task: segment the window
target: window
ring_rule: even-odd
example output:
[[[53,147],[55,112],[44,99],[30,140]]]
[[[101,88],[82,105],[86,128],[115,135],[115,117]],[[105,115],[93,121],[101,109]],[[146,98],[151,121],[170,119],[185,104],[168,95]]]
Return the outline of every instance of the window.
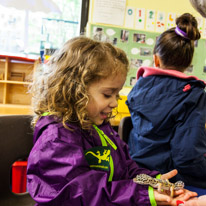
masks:
[[[54,3],[56,3],[61,11],[61,13],[50,12],[50,13],[37,12],[33,12],[24,10],[20,10],[10,7],[4,7],[0,5],[0,19],[1,17],[0,25],[2,29],[0,31],[0,52],[3,53],[7,52],[11,53],[24,54],[35,54],[39,55],[40,49],[41,46],[53,48],[55,49],[60,47],[64,42],[71,38],[80,34],[80,30],[85,24],[86,18],[88,14],[88,4],[89,0],[53,0]],[[81,17],[82,9],[84,12],[82,18]],[[87,9],[85,12],[85,8]]]

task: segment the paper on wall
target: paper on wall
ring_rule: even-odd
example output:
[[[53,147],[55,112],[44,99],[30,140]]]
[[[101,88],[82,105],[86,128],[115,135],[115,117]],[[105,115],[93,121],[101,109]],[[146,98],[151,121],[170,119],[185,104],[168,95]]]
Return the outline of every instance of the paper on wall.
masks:
[[[198,23],[198,28],[201,35],[202,35],[203,29],[203,18],[199,17],[196,18],[196,19]]]
[[[155,11],[153,10],[147,10],[146,25],[146,30],[153,31],[155,30]]]
[[[131,7],[127,7],[126,12],[125,23],[125,27],[132,28],[134,27],[134,20],[135,12],[135,8]]]
[[[167,29],[169,29],[176,26],[175,19],[176,21],[176,14],[174,13],[168,13],[167,22],[166,30]]]
[[[113,25],[123,26],[124,25],[124,21],[126,5],[126,0],[94,0],[93,17],[93,22],[96,23],[112,24]]]
[[[137,8],[136,11],[135,24],[135,28],[138,29],[143,30],[145,26],[145,9],[143,8]]]
[[[202,21],[204,22],[203,25],[204,25],[203,30],[201,37],[202,38],[206,38],[206,21]]]
[[[158,11],[157,13],[156,28],[156,32],[163,32],[165,29],[165,12]]]

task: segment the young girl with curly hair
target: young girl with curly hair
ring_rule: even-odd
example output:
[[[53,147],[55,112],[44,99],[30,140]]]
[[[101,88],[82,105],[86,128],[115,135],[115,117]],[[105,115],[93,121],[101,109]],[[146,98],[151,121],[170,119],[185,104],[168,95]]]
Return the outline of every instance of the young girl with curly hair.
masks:
[[[108,43],[98,42],[85,37],[78,37],[68,41],[48,62],[47,68],[41,76],[35,75],[35,79],[31,90],[33,94],[33,106],[35,115],[33,119],[34,131],[34,146],[28,158],[27,179],[27,187],[29,192],[38,205],[61,206],[78,206],[82,205],[87,206],[134,205],[146,206],[147,205],[176,205],[176,199],[185,200],[197,194],[186,190],[176,191],[174,199],[164,193],[160,193],[155,189],[150,188],[146,185],[140,185],[135,183],[133,179],[137,174],[144,173],[154,177],[160,173],[156,171],[150,171],[139,167],[129,156],[127,146],[113,129],[108,120],[112,115],[112,111],[117,105],[117,101],[119,97],[119,92],[122,88],[124,84],[128,70],[128,60],[124,52]],[[175,170],[161,176],[162,179],[173,177],[178,172]]]

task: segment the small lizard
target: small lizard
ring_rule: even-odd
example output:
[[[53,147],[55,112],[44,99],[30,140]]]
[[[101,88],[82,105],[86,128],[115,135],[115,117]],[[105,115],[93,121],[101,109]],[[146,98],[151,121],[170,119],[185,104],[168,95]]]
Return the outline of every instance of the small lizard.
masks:
[[[140,184],[145,185],[149,185],[153,187],[158,189],[158,192],[161,192],[162,189],[166,190],[170,190],[171,197],[173,197],[174,193],[174,189],[175,190],[183,189],[184,187],[184,182],[180,181],[178,181],[174,183],[169,182],[169,180],[165,180],[154,178],[148,175],[144,174],[139,174],[141,175],[137,175],[135,179],[134,177],[134,182]]]

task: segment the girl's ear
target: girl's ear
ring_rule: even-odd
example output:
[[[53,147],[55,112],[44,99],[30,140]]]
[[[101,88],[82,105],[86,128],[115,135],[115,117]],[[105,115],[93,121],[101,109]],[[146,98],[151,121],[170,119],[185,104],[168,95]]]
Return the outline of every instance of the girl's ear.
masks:
[[[153,56],[154,64],[155,67],[160,67],[160,62],[159,55],[158,57],[155,53]]]

